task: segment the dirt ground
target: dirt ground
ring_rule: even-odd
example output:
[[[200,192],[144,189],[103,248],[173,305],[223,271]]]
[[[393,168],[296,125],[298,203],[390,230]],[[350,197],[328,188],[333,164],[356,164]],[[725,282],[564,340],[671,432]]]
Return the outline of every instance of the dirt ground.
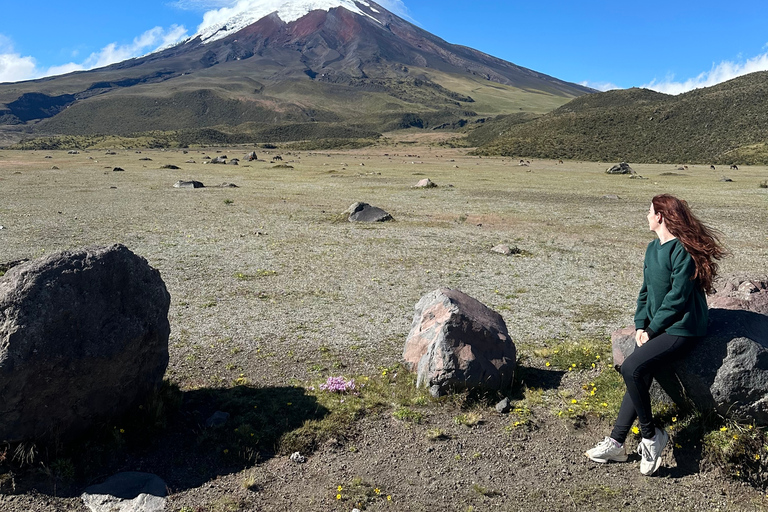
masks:
[[[169,379],[187,393],[202,389],[230,390],[240,378],[265,391],[313,383],[330,375],[376,375],[398,363],[417,300],[440,286],[457,287],[502,314],[519,351],[527,357],[524,385],[553,395],[590,380],[590,371],[567,373],[548,370],[532,350],[586,336],[603,336],[630,323],[641,276],[643,250],[654,234],[648,232],[645,216],[652,195],[667,192],[684,197],[703,220],[722,231],[733,256],[723,262],[722,273],[764,273],[768,254],[768,190],[757,187],[768,175],[765,166],[712,171],[708,166],[632,165],[645,180],[604,174],[610,163],[535,161],[521,167],[516,159],[473,157],[458,149],[399,141],[363,150],[320,152],[257,151],[260,161],[247,163],[242,159],[253,147],[176,150],[116,150],[115,156],[97,150],[70,155],[63,151],[0,152],[0,263],[91,245],[124,244],[160,271],[172,296]],[[149,452],[136,452],[115,466],[115,471],[148,471],[163,477],[170,489],[168,511],[351,511],[366,491],[366,510],[460,511],[507,510],[765,510],[767,495],[703,465],[700,446],[669,447],[662,468],[652,479],[640,476],[637,456],[622,464],[597,465],[582,455],[611,429],[608,421],[591,418],[578,422],[558,417],[551,403],[536,405],[530,429],[509,429],[510,418],[487,406],[471,406],[483,420],[472,427],[455,423],[460,406],[450,401],[422,408],[422,423],[403,422],[387,411],[360,419],[344,437],[326,442],[300,465],[279,454],[264,453],[250,465],[207,467],[184,452],[188,437],[168,435]],[[83,487],[54,487],[40,473],[0,495],[0,511],[86,510],[78,496]],[[338,215],[358,200],[390,211],[396,221],[368,226],[338,221]],[[239,166],[202,164],[204,155],[241,158]],[[520,248],[524,254],[508,257],[489,251],[500,242]],[[179,189],[172,186],[178,179],[202,180],[206,189]],[[439,185],[433,190],[414,189],[415,183],[426,176]],[[436,428],[446,434],[434,441],[428,433]],[[215,188],[226,181],[239,188]]]

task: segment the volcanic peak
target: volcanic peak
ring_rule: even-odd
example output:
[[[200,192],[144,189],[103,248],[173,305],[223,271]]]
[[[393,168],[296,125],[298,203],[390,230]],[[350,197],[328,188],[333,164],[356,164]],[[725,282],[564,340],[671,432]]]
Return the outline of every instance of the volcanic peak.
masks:
[[[317,10],[328,11],[333,8],[342,7],[354,13],[365,16],[379,23],[375,17],[361,9],[362,6],[375,13],[380,13],[376,6],[365,0],[241,0],[233,8],[224,8],[206,13],[202,24],[198,27],[198,31],[191,39],[199,37],[205,44],[229,36],[271,14],[275,13],[283,22],[288,23],[299,19],[311,12]]]

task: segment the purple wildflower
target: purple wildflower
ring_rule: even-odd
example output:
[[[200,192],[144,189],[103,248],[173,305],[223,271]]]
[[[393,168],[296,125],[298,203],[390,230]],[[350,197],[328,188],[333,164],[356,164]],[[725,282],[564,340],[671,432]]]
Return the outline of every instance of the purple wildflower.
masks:
[[[337,377],[328,377],[326,383],[320,385],[320,389],[325,390],[330,392],[343,393],[356,390],[355,384],[353,379],[346,381],[342,375]]]

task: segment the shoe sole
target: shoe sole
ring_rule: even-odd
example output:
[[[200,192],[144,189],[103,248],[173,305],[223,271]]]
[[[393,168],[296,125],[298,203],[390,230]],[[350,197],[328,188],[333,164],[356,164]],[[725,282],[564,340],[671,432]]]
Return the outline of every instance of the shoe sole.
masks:
[[[626,462],[628,458],[627,455],[615,457],[614,458],[602,459],[590,456],[589,454],[585,452],[584,455],[591,460],[598,463],[604,464],[610,462]]]
[[[658,456],[655,461],[652,470],[649,472],[643,472],[641,469],[641,474],[645,476],[652,476],[659,468],[661,464],[661,455],[668,444],[669,438],[668,434],[665,432],[663,432],[665,438]]]

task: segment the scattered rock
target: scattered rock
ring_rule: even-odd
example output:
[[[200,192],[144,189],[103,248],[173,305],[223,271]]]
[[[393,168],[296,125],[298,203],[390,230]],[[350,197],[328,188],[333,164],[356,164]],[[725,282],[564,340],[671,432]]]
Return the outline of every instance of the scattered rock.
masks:
[[[115,167],[111,170],[114,172],[124,172],[124,169],[120,167]]]
[[[136,472],[123,472],[112,476],[103,483],[86,488],[81,498],[86,507],[92,512],[161,512],[165,510],[167,498],[167,486],[163,480],[153,474]]]
[[[226,164],[227,162],[227,156],[225,155],[214,157],[211,161],[212,164]]]
[[[601,196],[601,199],[612,200],[620,200],[620,198],[618,195],[612,194],[608,194]]]
[[[768,316],[750,311],[719,309],[714,308],[709,311],[710,321],[707,335],[695,343],[682,359],[675,361],[674,366],[658,374],[656,380],[666,399],[685,409],[689,401],[701,412],[715,411],[720,415],[744,421],[754,421],[761,426],[768,426]],[[613,333],[612,338],[614,365],[620,366],[624,359],[635,350],[634,326]]]
[[[458,290],[447,288],[441,288],[424,295],[416,305],[412,325],[403,350],[403,358],[407,367],[417,373],[417,387],[427,386],[433,396],[439,396],[453,390],[480,387],[495,390],[505,389],[512,383],[516,362],[516,348],[508,333],[506,325],[502,317],[475,299]]]
[[[733,182],[733,180],[731,178],[724,176],[723,175],[719,181],[722,182]]]
[[[13,267],[0,278],[0,395],[3,399],[0,420],[0,440],[11,442],[26,440],[68,440],[96,423],[112,421],[134,406],[160,385],[168,363],[169,311],[170,297],[158,271],[149,266],[146,260],[119,244],[108,247],[95,247],[63,252]]]
[[[51,159],[53,157],[49,155],[47,155],[43,158],[47,159]]]
[[[351,222],[383,222],[393,220],[392,216],[385,211],[377,207],[375,207],[363,202],[357,202],[350,206],[343,214],[349,214],[348,220]]]
[[[239,188],[236,184],[225,182],[216,186],[219,188]]]
[[[505,398],[496,404],[495,407],[496,411],[502,414],[509,412],[511,409],[511,404],[509,398]]]
[[[164,169],[178,170],[181,168],[177,166],[172,164],[167,164],[162,166],[159,168]]]
[[[51,167],[51,170],[59,170],[59,167],[54,165],[54,166]]]
[[[214,428],[225,425],[228,421],[230,417],[230,413],[220,411],[216,411],[207,419],[205,424],[207,428]]]
[[[430,188],[437,187],[437,185],[429,179],[428,178],[424,178],[417,183],[414,188]]]
[[[255,161],[258,159],[255,151],[253,151],[249,153],[248,154],[246,157],[247,161]]]
[[[192,159],[188,159],[190,160],[185,161],[185,163],[189,163],[194,164],[196,163],[196,161]]]
[[[107,155],[116,155],[117,153],[113,151],[108,151],[104,154]]]
[[[152,159],[148,157],[143,157],[138,160],[140,161],[152,161]]]
[[[606,174],[635,174],[634,170],[625,162],[620,162],[622,163],[617,164],[606,170]]]
[[[306,460],[306,458],[298,452],[295,452],[290,455],[290,460],[295,463],[304,463]]]
[[[179,188],[203,188],[205,187],[203,183],[198,181],[190,180],[189,181],[179,180],[172,187]]]
[[[516,247],[511,248],[509,245],[504,244],[500,244],[491,248],[491,252],[507,255],[519,254],[523,251]]]
[[[229,165],[239,165],[239,160],[235,159],[233,159],[229,161]]]
[[[70,150],[69,149],[68,154],[72,155],[79,154],[79,151],[75,150]]]

